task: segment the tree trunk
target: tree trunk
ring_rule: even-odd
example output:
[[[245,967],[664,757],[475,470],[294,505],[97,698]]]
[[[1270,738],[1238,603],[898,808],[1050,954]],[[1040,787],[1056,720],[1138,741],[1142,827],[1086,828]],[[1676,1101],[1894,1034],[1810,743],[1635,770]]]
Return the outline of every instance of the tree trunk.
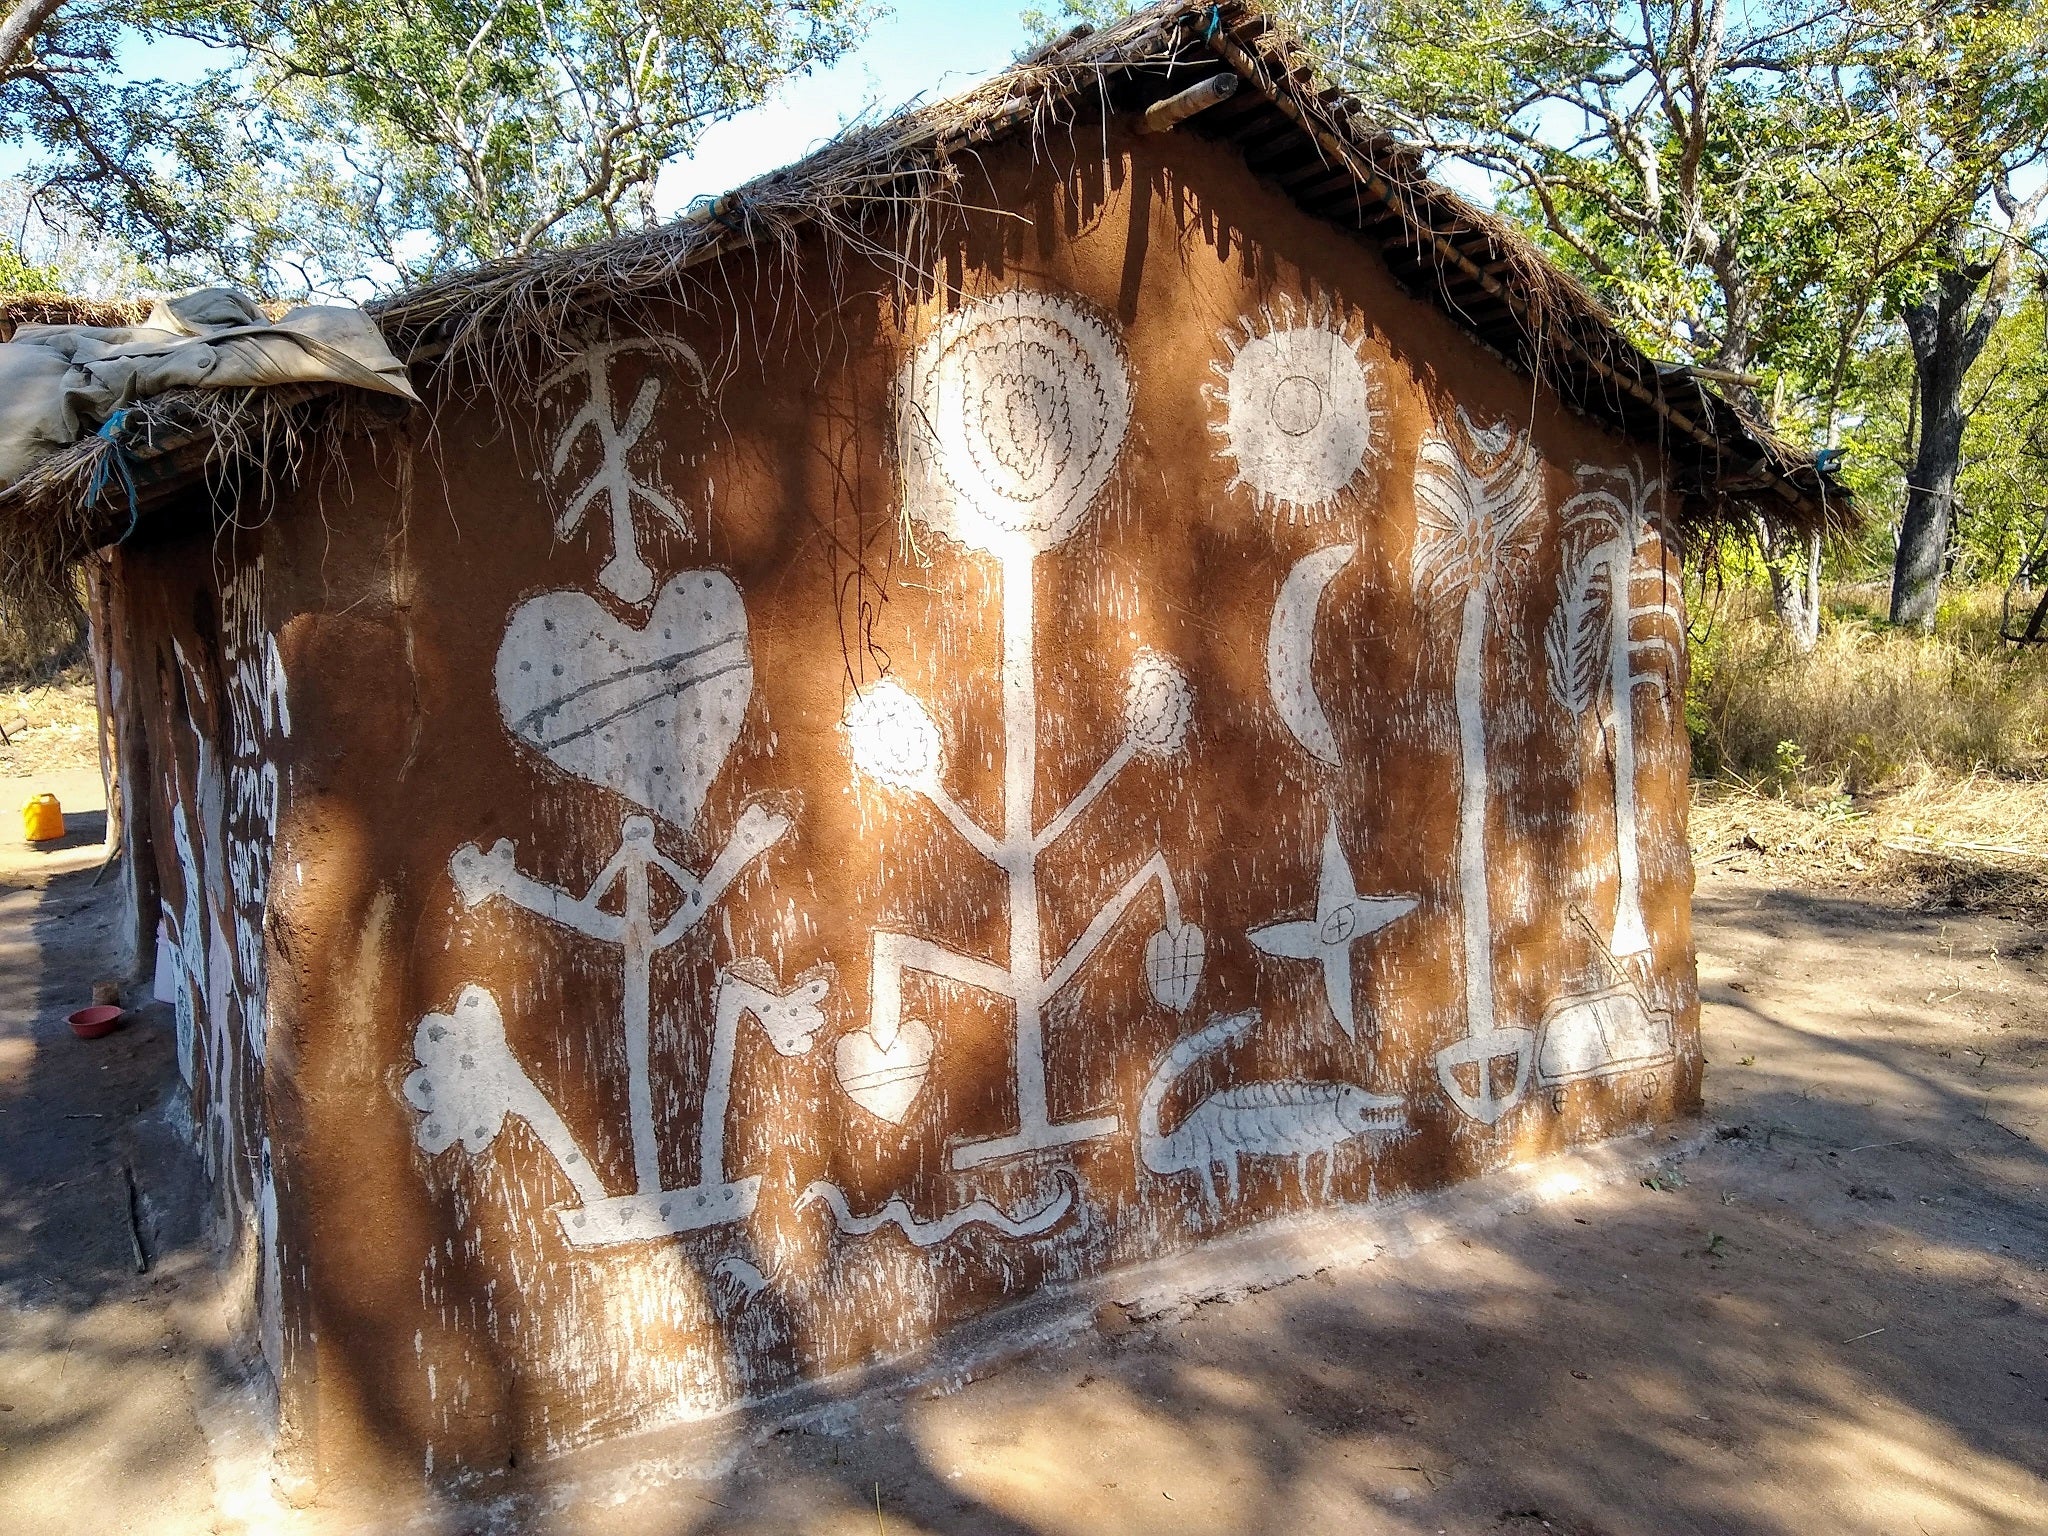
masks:
[[[60,7],[64,0],[21,0],[0,21],[0,79],[4,79],[15,72],[16,67],[29,50],[36,34]]]
[[[1914,354],[1917,393],[1920,409],[1919,436],[1895,558],[1889,619],[1896,625],[1932,631],[1938,606],[1943,565],[1953,526],[1955,484],[1961,467],[1963,437],[1969,419],[1963,405],[1964,383],[2002,308],[2002,285],[1993,284],[1973,317],[1970,305],[1994,270],[1992,265],[1958,262],[1939,276],[1928,295],[1905,309],[1904,318]]]
[[[1821,540],[1818,530],[1800,533],[1764,527],[1762,535],[1764,557],[1771,588],[1774,613],[1797,652],[1804,654],[1814,650],[1819,634],[1821,605],[1819,591]]]

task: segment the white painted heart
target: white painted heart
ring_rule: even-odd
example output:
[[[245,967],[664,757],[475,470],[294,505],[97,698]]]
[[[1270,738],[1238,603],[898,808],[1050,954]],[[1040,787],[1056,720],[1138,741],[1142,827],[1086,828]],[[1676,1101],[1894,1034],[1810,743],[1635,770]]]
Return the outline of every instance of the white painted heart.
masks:
[[[934,1048],[933,1034],[925,1024],[914,1019],[904,1019],[891,1039],[884,1041],[870,1029],[851,1032],[840,1037],[835,1052],[835,1070],[842,1089],[864,1110],[892,1124],[901,1124],[920,1093],[930,1069]]]
[[[1195,924],[1187,923],[1156,931],[1147,942],[1145,958],[1148,981],[1155,998],[1160,1004],[1177,1012],[1185,1012],[1191,1003],[1199,984],[1206,956],[1205,936]]]
[[[733,582],[720,571],[692,571],[677,575],[658,596],[643,628],[619,622],[586,592],[558,590],[531,598],[513,611],[498,651],[495,686],[507,730],[569,774],[608,788],[681,828],[692,826],[741,729],[754,681],[744,605]]]

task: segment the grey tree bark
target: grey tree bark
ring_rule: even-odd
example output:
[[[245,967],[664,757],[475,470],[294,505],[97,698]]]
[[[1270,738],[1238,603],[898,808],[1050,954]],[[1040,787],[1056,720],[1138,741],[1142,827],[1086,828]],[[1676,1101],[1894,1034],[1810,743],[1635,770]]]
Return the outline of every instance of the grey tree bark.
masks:
[[[1968,258],[1968,225],[1960,218],[1946,232],[1947,263],[1919,300],[1905,307],[1903,317],[1914,356],[1920,434],[1895,556],[1890,609],[1891,623],[1930,631],[1935,623],[1944,564],[1954,526],[1956,482],[1962,465],[1963,438],[1970,420],[1963,400],[1967,376],[2005,310],[2018,249],[2030,235],[2048,194],[2046,186],[2022,204],[2001,178],[1992,187],[1993,197],[2006,222],[1993,251],[1976,261]]]
[[[1938,606],[1941,575],[1954,520],[1955,485],[1961,467],[1963,437],[1969,421],[1963,405],[1964,385],[1969,369],[1983,349],[2003,307],[2003,291],[1986,290],[1973,315],[1971,305],[1992,275],[1992,263],[1958,263],[1940,275],[1924,298],[1906,308],[1903,316],[1914,356],[1921,411],[1919,443],[1910,477],[1895,559],[1890,608],[1892,623],[1931,631]]]

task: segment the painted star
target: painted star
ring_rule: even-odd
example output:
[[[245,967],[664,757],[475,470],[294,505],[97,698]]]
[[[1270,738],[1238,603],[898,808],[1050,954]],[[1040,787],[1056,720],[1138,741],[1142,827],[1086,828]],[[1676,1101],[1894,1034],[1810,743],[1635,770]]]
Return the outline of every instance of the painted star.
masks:
[[[1352,945],[1414,910],[1418,900],[1410,896],[1361,897],[1355,887],[1354,876],[1340,846],[1335,820],[1332,814],[1323,844],[1317,910],[1312,918],[1284,921],[1253,930],[1248,935],[1255,947],[1273,956],[1315,961],[1322,966],[1326,993],[1332,1013],[1348,1038],[1356,1039],[1352,974]]]

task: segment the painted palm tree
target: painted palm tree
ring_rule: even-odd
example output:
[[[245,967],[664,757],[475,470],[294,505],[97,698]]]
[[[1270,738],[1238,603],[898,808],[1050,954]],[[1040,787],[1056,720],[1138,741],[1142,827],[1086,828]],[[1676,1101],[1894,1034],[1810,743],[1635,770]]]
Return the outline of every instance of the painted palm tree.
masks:
[[[1439,1083],[1464,1112],[1486,1124],[1496,1123],[1526,1092],[1533,1060],[1533,1034],[1523,1027],[1497,1028],[1493,990],[1492,927],[1486,841],[1489,797],[1484,710],[1484,646],[1502,584],[1528,563],[1536,548],[1541,501],[1539,465],[1527,437],[1504,424],[1482,430],[1460,410],[1455,426],[1432,433],[1422,444],[1415,481],[1418,524],[1412,575],[1418,600],[1428,608],[1458,611],[1458,639],[1454,690],[1460,758],[1458,855],[1463,935],[1467,1038],[1437,1053]],[[1504,1091],[1496,1075],[1500,1062],[1512,1063],[1512,1082]],[[1460,1076],[1467,1069],[1474,1075],[1471,1087]]]
[[[1640,687],[1654,688],[1667,703],[1682,661],[1683,619],[1662,557],[1663,542],[1651,509],[1663,487],[1636,467],[1620,470],[1580,469],[1581,490],[1563,507],[1563,525],[1569,543],[1557,605],[1545,633],[1551,695],[1577,719],[1604,709],[1611,727],[1618,890],[1609,950],[1617,961],[1646,953],[1651,946],[1643,914],[1638,846],[1634,693]]]

